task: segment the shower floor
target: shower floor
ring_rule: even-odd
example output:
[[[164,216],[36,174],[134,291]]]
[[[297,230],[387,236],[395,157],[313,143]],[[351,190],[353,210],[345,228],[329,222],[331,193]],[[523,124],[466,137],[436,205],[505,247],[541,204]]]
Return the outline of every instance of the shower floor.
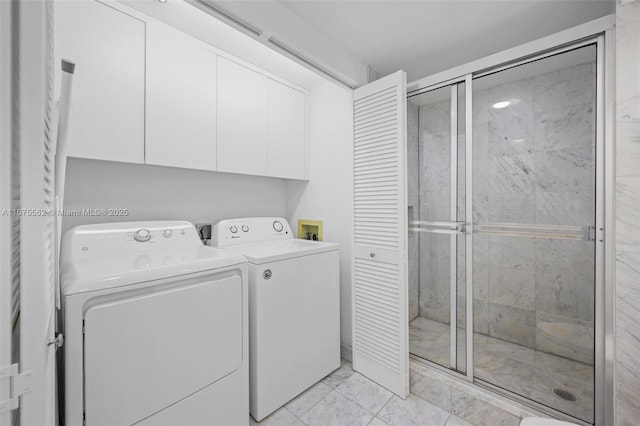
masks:
[[[474,333],[474,373],[477,378],[585,421],[593,422],[594,380],[594,371],[593,366],[512,343],[482,334]],[[419,357],[450,368],[450,325],[418,316],[410,322],[410,353]],[[465,331],[458,328],[458,363],[465,366]],[[553,388],[565,389],[577,397],[577,401],[567,401],[554,394]]]

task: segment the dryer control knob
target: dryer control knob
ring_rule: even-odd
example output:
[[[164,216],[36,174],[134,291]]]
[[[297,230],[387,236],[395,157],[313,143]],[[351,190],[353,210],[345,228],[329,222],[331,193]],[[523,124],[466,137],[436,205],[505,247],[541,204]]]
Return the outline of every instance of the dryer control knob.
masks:
[[[142,228],[134,232],[134,240],[138,242],[146,242],[150,240],[151,238],[151,234],[149,230]]]
[[[248,232],[249,230],[249,229],[248,225],[242,225],[242,227],[241,228],[243,232]]]
[[[283,224],[279,221],[274,221],[273,223],[273,227],[276,232],[281,232],[283,229]]]
[[[167,229],[163,230],[163,233],[162,233],[165,238],[169,238],[172,237],[173,234],[171,229]]]
[[[230,232],[235,234],[236,232],[237,234],[238,230],[237,226],[233,225],[234,226],[230,226],[229,231],[230,229]]]

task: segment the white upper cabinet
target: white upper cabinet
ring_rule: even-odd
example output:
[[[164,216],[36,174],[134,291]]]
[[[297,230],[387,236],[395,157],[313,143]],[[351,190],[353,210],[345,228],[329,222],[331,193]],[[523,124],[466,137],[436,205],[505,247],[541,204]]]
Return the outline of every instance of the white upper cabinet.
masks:
[[[269,79],[268,90],[268,117],[267,124],[268,156],[267,163],[269,176],[299,179],[306,178],[305,110],[305,94],[275,81]]]
[[[305,93],[278,82],[246,67],[220,57],[218,61],[218,170],[220,171],[298,179],[306,179]]]
[[[146,163],[195,169],[216,170],[216,66],[217,56],[202,42],[168,26],[153,21],[147,23],[147,76]]]
[[[267,175],[267,102],[268,80],[265,76],[226,59],[221,57],[218,60],[218,151],[217,162],[219,171],[259,175]]]
[[[60,0],[55,2],[55,48],[57,68],[62,57],[76,64],[71,103],[68,155],[78,157],[295,179],[307,179],[306,101],[307,93],[259,69],[235,59],[194,37],[118,3],[104,3],[93,0],[74,1]]]
[[[60,1],[55,3],[55,45],[56,69],[59,69],[60,59],[64,58],[76,64],[72,93],[68,141],[68,155],[79,157],[139,163],[144,163],[145,83],[145,23],[107,5],[94,1]]]

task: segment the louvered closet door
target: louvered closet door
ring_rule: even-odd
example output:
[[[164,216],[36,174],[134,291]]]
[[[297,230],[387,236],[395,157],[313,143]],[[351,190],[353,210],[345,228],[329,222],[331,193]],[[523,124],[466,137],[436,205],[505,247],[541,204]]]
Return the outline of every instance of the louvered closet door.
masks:
[[[354,239],[353,284],[353,368],[405,399],[409,391],[408,355],[407,282],[406,145],[406,75],[402,70],[355,90],[354,95]]]

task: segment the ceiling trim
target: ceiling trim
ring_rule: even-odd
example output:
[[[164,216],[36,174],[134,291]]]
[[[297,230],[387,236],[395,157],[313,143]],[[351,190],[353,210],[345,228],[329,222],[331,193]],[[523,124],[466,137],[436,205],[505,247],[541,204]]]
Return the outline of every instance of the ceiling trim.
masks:
[[[279,2],[252,2],[213,0],[184,0],[189,4],[233,27],[271,49],[285,56],[317,74],[350,89],[368,83],[368,65],[363,63],[352,54],[304,21]]]
[[[356,88],[356,86],[340,78],[340,77],[325,69],[311,60],[306,58],[301,54],[297,52],[292,48],[272,37],[269,37],[267,41],[272,48],[296,62],[319,73],[344,87],[352,90]]]
[[[218,19],[251,36],[258,39],[262,36],[262,31],[259,29],[245,22],[239,18],[230,14],[206,0],[184,0],[200,9],[208,9],[204,12],[211,14]]]

